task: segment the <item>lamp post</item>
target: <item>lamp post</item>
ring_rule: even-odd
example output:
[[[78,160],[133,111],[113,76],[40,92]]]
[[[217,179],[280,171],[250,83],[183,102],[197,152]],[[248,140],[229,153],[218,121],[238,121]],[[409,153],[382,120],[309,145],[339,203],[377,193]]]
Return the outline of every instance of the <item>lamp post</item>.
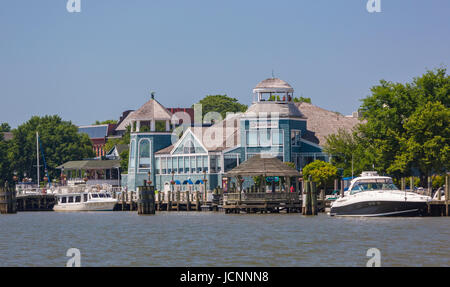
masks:
[[[149,170],[147,174],[148,176],[148,181],[149,187],[152,183],[151,177],[151,173]]]
[[[203,174],[204,178],[203,176],[204,191],[204,200],[206,203],[207,199],[207,185],[206,172],[204,169]]]

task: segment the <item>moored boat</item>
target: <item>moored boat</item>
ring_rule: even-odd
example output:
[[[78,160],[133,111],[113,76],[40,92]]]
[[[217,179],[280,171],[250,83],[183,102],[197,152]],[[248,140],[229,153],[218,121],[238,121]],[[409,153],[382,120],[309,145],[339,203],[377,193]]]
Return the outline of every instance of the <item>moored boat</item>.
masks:
[[[432,199],[427,196],[417,194],[412,192],[400,191],[394,184],[391,177],[383,176],[378,176],[376,172],[363,172],[361,176],[352,180],[348,189],[345,193],[345,196],[334,201],[331,207],[330,216],[365,216],[369,217],[376,216],[419,216],[425,214],[428,202]]]

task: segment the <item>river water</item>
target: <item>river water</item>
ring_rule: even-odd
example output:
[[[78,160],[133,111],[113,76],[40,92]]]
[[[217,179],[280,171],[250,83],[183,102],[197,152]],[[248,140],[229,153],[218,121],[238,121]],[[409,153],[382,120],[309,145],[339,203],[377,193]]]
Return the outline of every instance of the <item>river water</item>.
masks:
[[[333,218],[324,214],[314,217],[307,217],[296,214],[233,215],[208,212],[160,212],[153,216],[138,216],[136,212],[57,213],[53,212],[35,212],[12,215],[0,215],[0,266],[65,266],[68,259],[65,252],[70,248],[80,249],[82,266],[265,266],[365,266],[368,259],[366,255],[368,248],[380,249],[382,266],[450,266],[450,219],[445,217],[425,218]]]

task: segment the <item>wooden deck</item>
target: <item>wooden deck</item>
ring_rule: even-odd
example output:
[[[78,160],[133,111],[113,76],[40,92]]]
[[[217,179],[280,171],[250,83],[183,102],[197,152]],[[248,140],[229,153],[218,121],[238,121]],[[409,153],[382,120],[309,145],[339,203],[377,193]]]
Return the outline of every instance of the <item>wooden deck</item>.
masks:
[[[302,203],[300,195],[297,193],[291,193],[281,192],[269,193],[258,192],[254,193],[229,193],[224,195],[223,200],[223,208],[226,213],[238,213],[242,212],[249,213],[278,213],[282,212],[291,213],[297,213],[301,212]]]

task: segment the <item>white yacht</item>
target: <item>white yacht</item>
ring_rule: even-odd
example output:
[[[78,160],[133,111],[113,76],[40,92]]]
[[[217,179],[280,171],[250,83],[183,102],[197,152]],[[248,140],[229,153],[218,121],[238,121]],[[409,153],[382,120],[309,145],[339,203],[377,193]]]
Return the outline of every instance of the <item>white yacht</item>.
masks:
[[[331,206],[330,215],[333,216],[414,216],[423,215],[427,208],[427,202],[431,200],[431,197],[409,192],[399,190],[394,184],[391,177],[384,176],[380,176],[375,172],[363,172],[361,176],[352,180],[348,189],[342,198],[335,200]]]
[[[111,194],[105,190],[98,188],[78,185],[73,187],[60,187],[52,193],[57,197],[57,202],[53,209],[55,211],[112,211],[117,203],[117,199],[112,198]]]

